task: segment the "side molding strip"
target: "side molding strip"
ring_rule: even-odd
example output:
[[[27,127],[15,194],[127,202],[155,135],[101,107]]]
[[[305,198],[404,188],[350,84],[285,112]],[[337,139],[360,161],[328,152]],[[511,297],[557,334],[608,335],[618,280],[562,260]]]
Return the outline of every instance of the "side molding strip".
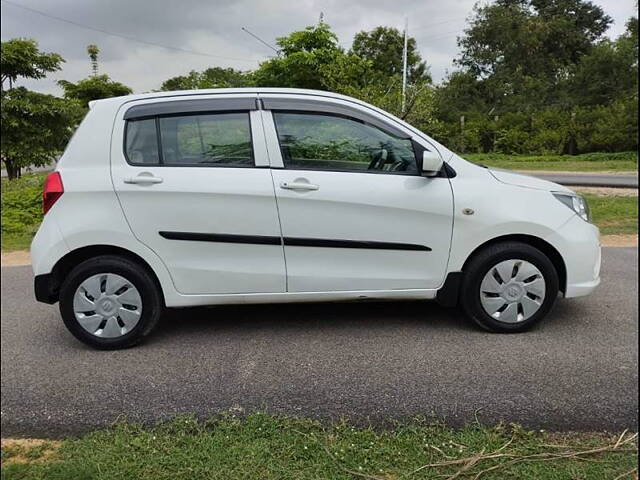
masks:
[[[172,240],[200,241],[207,242],[232,243],[251,244],[274,245],[281,245],[281,238],[277,236],[240,235],[232,234],[218,234],[206,233],[184,232],[176,232],[160,231],[159,234],[164,238]]]
[[[345,240],[326,239],[291,237],[284,237],[283,241],[285,246],[336,248],[371,249],[386,250],[431,251],[430,247],[424,245],[388,242]],[[222,234],[187,232],[178,232],[160,231],[159,234],[164,238],[171,240],[200,241],[209,242],[250,244],[273,245],[281,245],[280,237],[272,236]]]

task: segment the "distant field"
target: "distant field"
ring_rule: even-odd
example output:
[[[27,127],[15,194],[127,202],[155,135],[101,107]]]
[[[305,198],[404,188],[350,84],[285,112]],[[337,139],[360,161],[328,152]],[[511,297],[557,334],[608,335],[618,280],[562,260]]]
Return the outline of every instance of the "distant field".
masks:
[[[461,155],[466,159],[474,163],[501,168],[519,170],[535,170],[581,172],[600,172],[604,171],[617,172],[637,172],[638,164],[638,152],[621,152],[617,153],[592,153],[572,156],[566,155],[549,155],[541,156],[494,154],[467,154]]]

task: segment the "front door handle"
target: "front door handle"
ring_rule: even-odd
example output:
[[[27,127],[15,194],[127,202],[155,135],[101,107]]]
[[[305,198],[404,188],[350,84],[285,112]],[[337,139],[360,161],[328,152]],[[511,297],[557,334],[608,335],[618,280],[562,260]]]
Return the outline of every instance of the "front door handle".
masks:
[[[129,184],[158,184],[163,182],[163,179],[159,177],[156,177],[149,173],[142,173],[135,177],[124,178],[124,183]]]
[[[293,181],[295,182],[281,182],[280,188],[289,190],[312,191],[318,190],[320,186],[306,182],[299,182]]]

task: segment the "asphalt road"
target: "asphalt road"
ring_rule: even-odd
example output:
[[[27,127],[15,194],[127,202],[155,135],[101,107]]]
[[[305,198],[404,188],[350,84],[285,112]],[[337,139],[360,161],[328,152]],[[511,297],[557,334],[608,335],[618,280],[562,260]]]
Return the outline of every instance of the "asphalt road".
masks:
[[[80,433],[122,418],[148,422],[186,412],[204,416],[231,409],[236,412],[259,410],[324,418],[346,417],[358,423],[378,423],[420,415],[433,416],[456,426],[478,417],[483,422],[520,422],[529,427],[562,430],[618,430],[637,427],[638,404],[637,379],[638,356],[637,257],[636,249],[610,248],[604,250],[603,285],[589,298],[558,301],[551,317],[532,332],[514,335],[487,334],[466,323],[458,312],[425,302],[403,303],[280,305],[202,308],[171,312],[163,321],[155,335],[144,345],[124,351],[104,352],[91,350],[75,340],[64,328],[56,307],[34,302],[30,267],[2,268],[1,367],[1,423],[3,436],[57,436]]]
[[[538,173],[528,172],[527,174],[540,178],[564,185],[573,186],[611,187],[618,188],[638,188],[638,175],[606,174],[600,174],[596,172],[585,174],[547,173]]]

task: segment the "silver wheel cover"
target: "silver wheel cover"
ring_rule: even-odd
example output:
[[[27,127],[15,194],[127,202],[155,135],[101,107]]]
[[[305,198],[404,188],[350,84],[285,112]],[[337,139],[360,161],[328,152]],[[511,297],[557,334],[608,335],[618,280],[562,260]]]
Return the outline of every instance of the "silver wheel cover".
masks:
[[[529,262],[523,260],[515,259],[500,262],[491,268],[486,274],[480,286],[480,300],[483,308],[488,315],[498,321],[506,323],[516,323],[524,321],[533,316],[540,308],[544,302],[546,285],[543,275],[538,268]]]
[[[75,316],[80,326],[91,334],[101,338],[117,338],[130,332],[138,323],[142,314],[142,302],[140,294],[134,285],[123,277],[112,273],[101,273],[88,278],[79,285],[74,295],[73,308]]]

